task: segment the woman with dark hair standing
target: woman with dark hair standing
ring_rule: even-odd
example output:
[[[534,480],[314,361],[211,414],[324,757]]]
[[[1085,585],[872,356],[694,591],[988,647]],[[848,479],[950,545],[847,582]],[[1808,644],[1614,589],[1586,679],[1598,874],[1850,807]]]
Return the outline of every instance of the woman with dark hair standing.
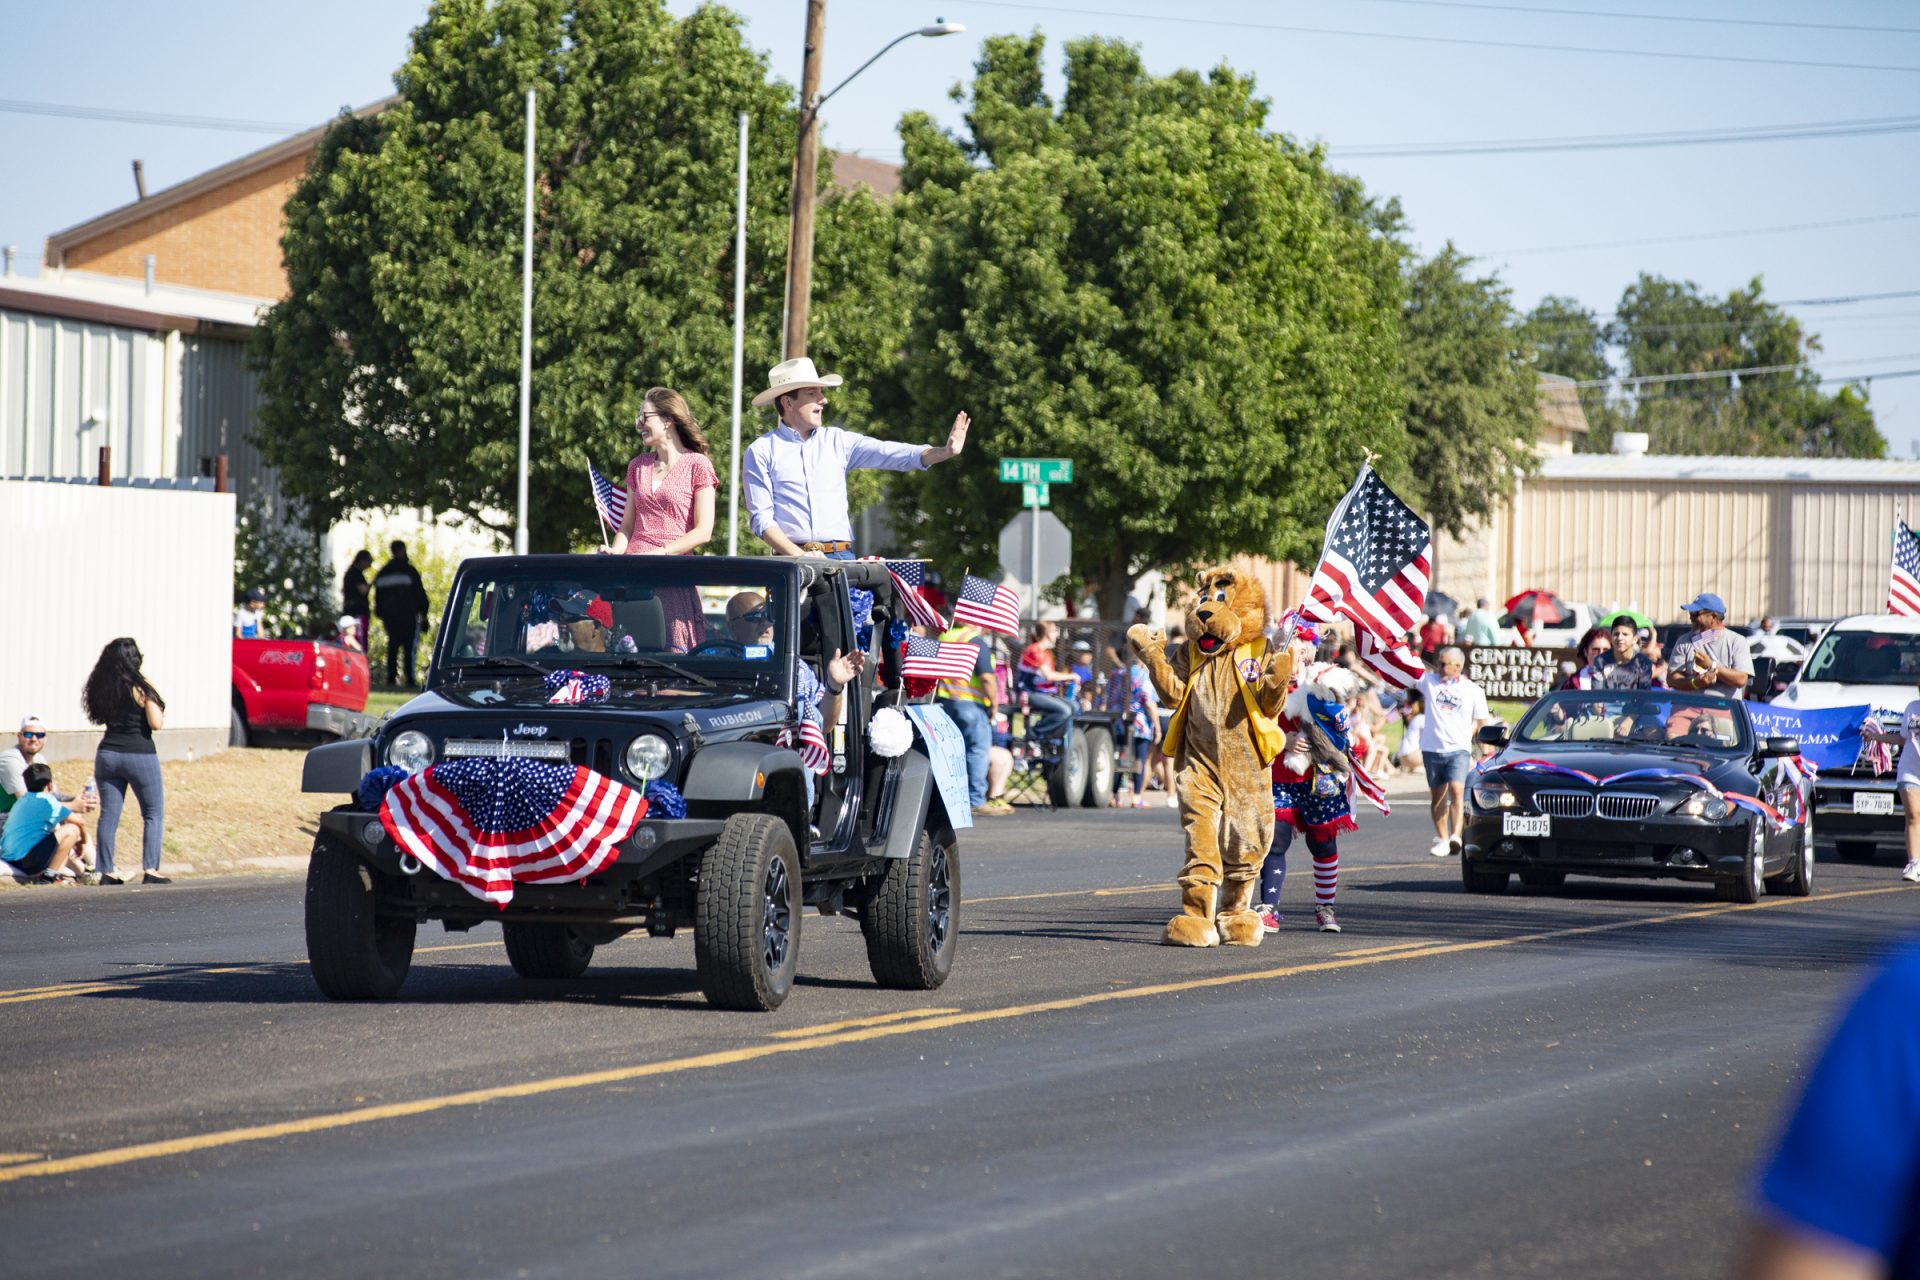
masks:
[[[341,588],[342,612],[356,620],[359,641],[363,650],[370,642],[370,587],[365,574],[373,566],[374,558],[369,551],[363,549],[356,553],[343,575]]]
[[[102,884],[118,885],[126,882],[114,871],[117,831],[127,788],[131,785],[142,812],[144,884],[167,884],[171,881],[160,874],[164,812],[163,782],[152,734],[164,726],[165,701],[141,670],[143,657],[134,639],[122,637],[108,643],[87,680],[82,698],[88,719],[107,729],[96,752],[95,777],[101,792],[98,843],[98,868]]]
[[[670,388],[656,387],[646,392],[637,422],[644,452],[632,459],[626,472],[627,506],[620,530],[607,550],[612,554],[681,555],[698,550],[712,538],[718,481],[707,442],[685,398]],[[688,651],[707,639],[703,605],[693,587],[665,587],[656,591],[667,623],[666,645],[672,650]]]

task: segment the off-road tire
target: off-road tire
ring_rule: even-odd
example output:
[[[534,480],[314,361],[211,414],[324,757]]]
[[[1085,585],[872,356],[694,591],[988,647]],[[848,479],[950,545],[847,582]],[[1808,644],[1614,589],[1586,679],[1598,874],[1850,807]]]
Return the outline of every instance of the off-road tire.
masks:
[[[1049,774],[1047,785],[1050,802],[1057,808],[1071,808],[1079,804],[1087,789],[1088,769],[1086,733],[1077,729],[1068,735],[1062,746],[1059,759]]]
[[[342,848],[325,832],[317,836],[309,865],[305,893],[305,937],[311,972],[322,993],[335,1000],[384,1000],[396,995],[408,974],[417,928],[413,918],[377,915],[377,886],[383,877]]]
[[[1081,801],[1083,807],[1091,809],[1104,809],[1110,805],[1115,788],[1116,745],[1111,731],[1103,726],[1089,726],[1080,733],[1086,743],[1086,755],[1088,763],[1087,783]]]
[[[505,948],[512,967],[522,977],[533,979],[568,979],[580,977],[589,968],[595,947],[569,925],[533,922],[503,922]]]
[[[719,1008],[747,1011],[769,1011],[779,1007],[791,991],[797,967],[803,899],[798,856],[789,827],[777,819],[763,814],[735,814],[727,819],[719,838],[700,861],[695,920],[695,958],[700,985],[708,1001]]]
[[[958,939],[960,895],[960,864],[957,846],[941,843],[933,831],[921,830],[911,857],[890,860],[861,916],[871,971],[880,986],[903,990],[930,990],[940,987],[952,972]]]
[[[1499,895],[1507,892],[1511,873],[1505,870],[1485,870],[1478,867],[1475,861],[1462,857],[1461,862],[1462,884],[1468,893],[1491,895]]]
[[[1518,871],[1518,877],[1522,885],[1529,888],[1550,890],[1562,887],[1566,881],[1567,873],[1563,871],[1529,868]]]
[[[1877,852],[1877,842],[1870,840],[1843,840],[1836,841],[1836,852],[1840,860],[1847,863],[1863,864],[1873,862]]]

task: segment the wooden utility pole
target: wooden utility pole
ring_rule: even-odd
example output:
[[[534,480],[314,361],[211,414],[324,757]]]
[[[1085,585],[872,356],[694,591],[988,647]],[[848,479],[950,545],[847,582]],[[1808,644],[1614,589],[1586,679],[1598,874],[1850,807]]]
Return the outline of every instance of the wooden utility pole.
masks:
[[[808,0],[800,99],[801,111],[793,174],[783,348],[783,360],[807,354],[819,129],[815,107],[819,93],[823,52],[826,0]]]

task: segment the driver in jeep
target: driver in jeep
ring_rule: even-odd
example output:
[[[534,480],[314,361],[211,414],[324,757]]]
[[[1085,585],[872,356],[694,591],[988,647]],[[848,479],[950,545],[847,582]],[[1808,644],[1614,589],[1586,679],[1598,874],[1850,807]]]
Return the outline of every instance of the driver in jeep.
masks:
[[[828,727],[839,722],[843,689],[865,669],[866,653],[858,651],[843,655],[837,648],[825,667],[825,685],[804,657],[795,657],[795,694],[800,714],[818,730],[823,742],[829,740]],[[774,638],[774,623],[764,595],[750,590],[737,593],[726,605],[726,624],[730,640],[741,646],[772,646]],[[813,769],[804,770],[808,812],[812,815],[816,792]]]

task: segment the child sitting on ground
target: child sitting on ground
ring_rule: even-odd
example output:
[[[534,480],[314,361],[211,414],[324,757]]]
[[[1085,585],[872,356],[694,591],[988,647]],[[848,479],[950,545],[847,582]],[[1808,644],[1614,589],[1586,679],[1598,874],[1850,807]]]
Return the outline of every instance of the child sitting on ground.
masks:
[[[83,872],[88,883],[97,883],[97,879],[85,866],[86,832],[73,811],[58,801],[51,792],[52,771],[46,764],[36,762],[25,769],[22,777],[28,793],[16,802],[4,827],[0,827],[0,864],[15,875],[39,883],[73,883]]]

